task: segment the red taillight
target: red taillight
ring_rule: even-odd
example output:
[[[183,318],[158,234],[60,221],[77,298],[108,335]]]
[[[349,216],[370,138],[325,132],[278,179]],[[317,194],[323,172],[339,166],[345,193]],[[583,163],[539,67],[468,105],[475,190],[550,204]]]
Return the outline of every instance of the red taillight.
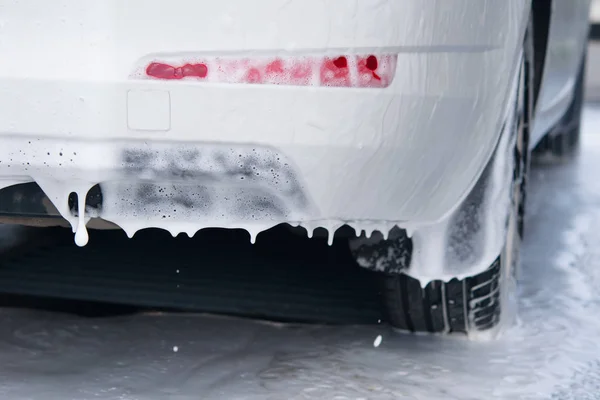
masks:
[[[149,76],[160,79],[181,79],[187,77],[203,78],[207,77],[208,69],[205,64],[186,64],[181,67],[174,67],[167,64],[159,63],[151,63],[146,69],[146,74]]]
[[[343,55],[335,57],[290,57],[270,58],[264,57],[235,59],[231,58],[208,57],[183,63],[170,60],[157,60],[147,65],[144,70],[144,76],[148,78],[170,80],[179,80],[184,79],[220,83],[294,85],[299,86],[369,87],[374,88],[382,88],[390,85],[394,77],[397,59],[397,55]]]

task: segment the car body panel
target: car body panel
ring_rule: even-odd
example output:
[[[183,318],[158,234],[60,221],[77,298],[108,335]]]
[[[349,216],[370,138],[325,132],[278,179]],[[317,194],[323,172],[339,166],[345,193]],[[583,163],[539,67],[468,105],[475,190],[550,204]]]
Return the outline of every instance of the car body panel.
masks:
[[[129,224],[129,231],[152,225],[192,233],[205,226],[239,227],[259,231],[282,222],[329,227],[344,223],[371,223],[380,230],[389,223],[428,223],[446,216],[469,192],[491,156],[507,112],[508,87],[514,76],[529,12],[527,0],[356,1],[351,4],[341,0],[230,0],[218,2],[178,0],[167,3],[159,0],[103,1],[61,0],[52,2],[31,0],[3,5],[0,79],[0,186],[33,181],[41,185],[60,213],[76,227],[79,223],[66,204],[71,191],[83,198],[90,187],[101,182],[105,197],[121,203],[113,215],[99,215],[123,226]],[[333,56],[374,53],[398,56],[394,80],[385,88],[304,87],[184,81],[152,81],[131,75],[150,59],[164,56],[184,62],[190,58],[217,55],[241,57],[276,56]],[[188,198],[204,198],[197,193],[206,188],[215,205],[227,197],[234,212],[202,211],[202,207],[159,223],[154,211],[138,193],[140,182],[177,183]],[[292,177],[304,201],[302,210],[282,192],[277,175],[239,181],[261,162],[267,174],[279,169]],[[230,166],[216,172],[200,164],[205,154]],[[236,188],[230,196],[218,191],[224,186]],[[166,207],[180,207],[166,198],[159,201]],[[252,200],[263,195],[268,199],[262,206]],[[129,189],[115,182],[129,182]],[[236,164],[238,156],[248,162]],[[186,168],[196,172],[186,177]],[[192,205],[205,200],[190,200]]]
[[[593,24],[597,24],[600,23],[600,1],[598,0],[592,0],[591,3],[590,15],[590,19]]]
[[[553,0],[544,69],[530,145],[532,149],[559,121],[563,116],[571,103],[578,72],[580,68],[589,30],[590,10],[590,0]]]

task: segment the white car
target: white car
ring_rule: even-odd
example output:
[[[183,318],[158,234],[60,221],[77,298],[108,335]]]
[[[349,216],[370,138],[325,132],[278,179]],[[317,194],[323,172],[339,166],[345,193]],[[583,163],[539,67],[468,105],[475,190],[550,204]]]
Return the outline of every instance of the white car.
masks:
[[[119,227],[131,235],[141,228],[156,227],[191,235],[205,227],[244,228],[254,237],[279,223],[302,227],[311,235],[317,227],[328,229],[330,241],[341,226],[355,228],[349,243],[360,265],[381,272],[389,321],[398,329],[432,332],[483,332],[497,326],[506,312],[521,232],[527,170],[531,151],[559,158],[573,154],[578,140],[590,0],[195,0],[0,0],[0,186],[12,199],[1,203],[2,222],[47,225],[61,218],[71,223],[77,244],[86,245],[88,227]]]

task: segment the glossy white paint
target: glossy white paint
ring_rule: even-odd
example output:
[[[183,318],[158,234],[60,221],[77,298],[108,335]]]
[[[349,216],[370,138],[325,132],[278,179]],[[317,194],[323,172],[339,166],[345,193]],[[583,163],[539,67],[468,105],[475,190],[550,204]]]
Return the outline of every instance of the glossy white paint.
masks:
[[[591,4],[590,19],[593,23],[600,23],[600,1],[598,0],[592,0]]]
[[[121,180],[119,154],[129,148],[143,149],[150,142],[200,149],[212,142],[223,146],[271,149],[288,158],[311,208],[295,220],[269,215],[249,226],[236,215],[230,215],[217,226],[246,227],[254,234],[279,222],[298,222],[310,228],[324,226],[333,229],[345,222],[385,230],[390,223],[417,224],[439,220],[456,206],[474,184],[497,142],[507,101],[509,83],[514,74],[528,14],[527,0],[354,1],[336,0],[230,0],[217,2],[178,0],[167,3],[159,0],[103,1],[80,0],[28,1],[3,3],[1,17],[0,62],[0,176],[38,181],[76,230],[79,224],[66,208],[66,199],[71,190],[83,195],[94,183]],[[140,61],[156,53],[183,57],[187,54],[315,54],[328,55],[364,53],[398,53],[395,81],[386,89],[320,88],[133,80],[129,77]],[[150,99],[137,96],[147,90],[170,94],[169,124],[167,123],[165,95]],[[186,219],[186,233],[205,227],[215,221]],[[91,155],[66,162],[57,155],[67,147],[74,153]],[[137,227],[154,226],[146,216],[138,215]],[[112,221],[120,223],[133,216],[117,215]],[[134,107],[128,109],[128,94],[134,93]],[[148,121],[140,121],[145,105]],[[178,232],[177,220],[167,228]],[[47,155],[40,151],[48,147],[54,150]]]
[[[424,287],[433,280],[442,280],[447,282],[453,279],[464,279],[481,273],[489,268],[503,251],[507,244],[507,221],[511,211],[511,195],[514,166],[514,151],[517,139],[518,113],[520,109],[514,103],[523,108],[523,101],[525,82],[521,74],[516,74],[511,85],[511,96],[508,103],[512,105],[507,112],[505,129],[503,131],[495,153],[488,167],[489,172],[481,190],[483,201],[481,208],[460,204],[454,212],[434,224],[419,227],[410,232],[412,239],[412,251],[410,268],[405,273],[419,280]],[[464,223],[457,222],[457,218],[461,213],[465,213],[465,206],[474,216],[476,227],[465,228]],[[458,257],[455,252],[448,250],[454,247],[479,248],[480,252],[473,250],[470,257]],[[481,334],[494,336],[498,333],[500,326],[495,329],[483,332],[470,332],[471,336]],[[478,241],[472,236],[464,233],[470,228],[476,232],[476,237],[484,237],[486,240]],[[504,268],[508,269],[512,266],[506,263]],[[505,315],[502,320],[507,320]]]
[[[533,148],[546,133],[554,127],[567,110],[573,97],[573,92],[576,79],[582,60],[583,49],[587,44],[587,37],[589,30],[590,8],[591,0],[553,0],[552,5],[552,12],[547,50],[542,81],[530,146]]]

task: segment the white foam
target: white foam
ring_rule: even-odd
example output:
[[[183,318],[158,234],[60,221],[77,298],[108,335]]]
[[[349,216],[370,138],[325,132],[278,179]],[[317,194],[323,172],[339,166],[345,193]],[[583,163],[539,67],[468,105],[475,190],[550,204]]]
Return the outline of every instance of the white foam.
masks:
[[[466,262],[455,260],[448,256],[447,252],[450,229],[454,222],[453,218],[461,205],[459,204],[441,220],[431,224],[418,226],[412,226],[407,229],[413,242],[413,250],[410,267],[406,274],[420,281],[423,287],[433,280],[449,281],[453,279],[464,279],[482,272],[489,268],[504,248],[506,241],[506,221],[510,210],[512,173],[514,164],[513,153],[516,138],[512,133],[517,116],[514,104],[517,100],[519,84],[519,74],[515,74],[503,117],[506,123],[498,144],[497,150],[494,155],[491,173],[485,193],[480,225],[485,226],[485,231],[478,234],[484,234],[483,250],[476,260],[470,259]]]
[[[376,348],[380,346],[382,342],[382,336],[380,335],[378,335],[375,340],[373,344],[374,347]]]

